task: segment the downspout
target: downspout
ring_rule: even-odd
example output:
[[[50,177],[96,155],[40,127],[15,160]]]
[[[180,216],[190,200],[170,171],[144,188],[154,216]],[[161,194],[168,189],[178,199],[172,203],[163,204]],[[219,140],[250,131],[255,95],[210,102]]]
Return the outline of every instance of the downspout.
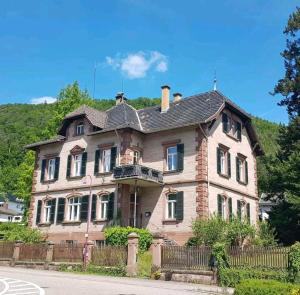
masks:
[[[116,204],[116,210],[114,210],[115,214],[114,213],[114,217],[115,219],[118,215],[118,211],[119,209],[118,206],[119,192],[120,186],[119,188],[119,183],[117,183],[116,195],[116,199],[114,203]],[[121,147],[121,142],[120,137],[116,128],[115,131],[119,144],[120,149],[119,150],[120,151]],[[117,158],[117,166],[120,166],[120,156],[119,156],[120,154],[121,153],[119,152]],[[122,224],[122,217],[120,221]],[[118,147],[117,146],[117,150],[118,152]],[[120,205],[121,208],[121,203]],[[121,200],[119,201],[121,202]]]
[[[199,123],[199,128],[202,133],[206,139],[207,141],[207,151],[206,149],[207,157],[207,163],[206,167],[207,173],[207,184],[208,186],[207,191],[207,195],[208,201],[209,199],[209,189],[210,185],[209,176],[209,167],[208,169],[209,164],[209,160],[208,143],[208,137],[205,133],[202,127],[201,123]],[[209,201],[208,202],[208,214],[209,212]]]

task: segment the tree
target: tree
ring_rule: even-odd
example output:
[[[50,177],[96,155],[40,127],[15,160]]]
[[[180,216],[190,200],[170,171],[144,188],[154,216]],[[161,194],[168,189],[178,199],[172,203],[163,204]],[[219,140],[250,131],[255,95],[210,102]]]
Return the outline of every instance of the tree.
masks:
[[[286,48],[281,54],[284,59],[285,69],[285,74],[284,78],[280,79],[274,89],[273,94],[280,94],[285,97],[279,102],[279,105],[288,107],[287,108],[288,113],[291,117],[300,115],[300,41],[299,37],[300,21],[300,9],[298,6],[295,12],[290,15],[287,25],[283,33],[287,36],[286,44]]]

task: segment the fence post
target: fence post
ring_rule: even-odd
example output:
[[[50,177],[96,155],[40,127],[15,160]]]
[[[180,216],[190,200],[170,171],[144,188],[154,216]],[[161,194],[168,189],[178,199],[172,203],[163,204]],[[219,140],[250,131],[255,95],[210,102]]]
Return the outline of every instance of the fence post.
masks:
[[[15,266],[15,262],[19,260],[20,254],[20,246],[21,246],[23,242],[21,241],[16,241],[14,245],[13,257],[12,258],[11,262],[11,266]]]
[[[135,276],[137,273],[137,256],[138,250],[139,236],[135,233],[130,233],[128,236],[128,245],[127,268],[126,268],[128,277],[129,276]]]
[[[87,244],[87,265],[91,262],[92,258],[92,251],[94,246],[94,242],[92,241],[88,241]]]
[[[52,241],[48,241],[47,245],[46,260],[44,265],[44,269],[48,269],[49,267],[49,262],[50,264],[53,260],[54,244]]]
[[[153,237],[153,239],[150,250],[151,250],[152,256],[152,266],[154,266],[160,268],[161,268],[162,256],[162,248],[164,241],[163,236],[160,234],[154,234]]]

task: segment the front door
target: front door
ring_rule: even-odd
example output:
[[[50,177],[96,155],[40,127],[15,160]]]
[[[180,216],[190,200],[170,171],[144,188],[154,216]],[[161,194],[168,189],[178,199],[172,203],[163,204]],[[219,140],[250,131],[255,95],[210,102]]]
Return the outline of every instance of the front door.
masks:
[[[134,215],[135,209],[134,211],[135,203],[135,198],[134,194],[131,194],[130,196],[130,200],[129,217],[129,226],[134,227]],[[140,207],[140,198],[141,197],[137,196],[136,201],[136,222],[135,227],[140,228],[141,228],[142,223],[142,219]]]

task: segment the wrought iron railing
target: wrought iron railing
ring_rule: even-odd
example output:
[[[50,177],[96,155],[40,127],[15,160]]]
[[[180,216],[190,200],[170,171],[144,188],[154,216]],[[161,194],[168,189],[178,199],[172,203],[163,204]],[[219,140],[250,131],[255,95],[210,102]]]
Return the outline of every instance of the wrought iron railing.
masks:
[[[114,168],[114,178],[116,179],[129,178],[139,178],[160,183],[163,183],[163,176],[162,172],[145,166],[139,165],[135,165],[131,164],[133,165],[125,165],[119,166]]]

